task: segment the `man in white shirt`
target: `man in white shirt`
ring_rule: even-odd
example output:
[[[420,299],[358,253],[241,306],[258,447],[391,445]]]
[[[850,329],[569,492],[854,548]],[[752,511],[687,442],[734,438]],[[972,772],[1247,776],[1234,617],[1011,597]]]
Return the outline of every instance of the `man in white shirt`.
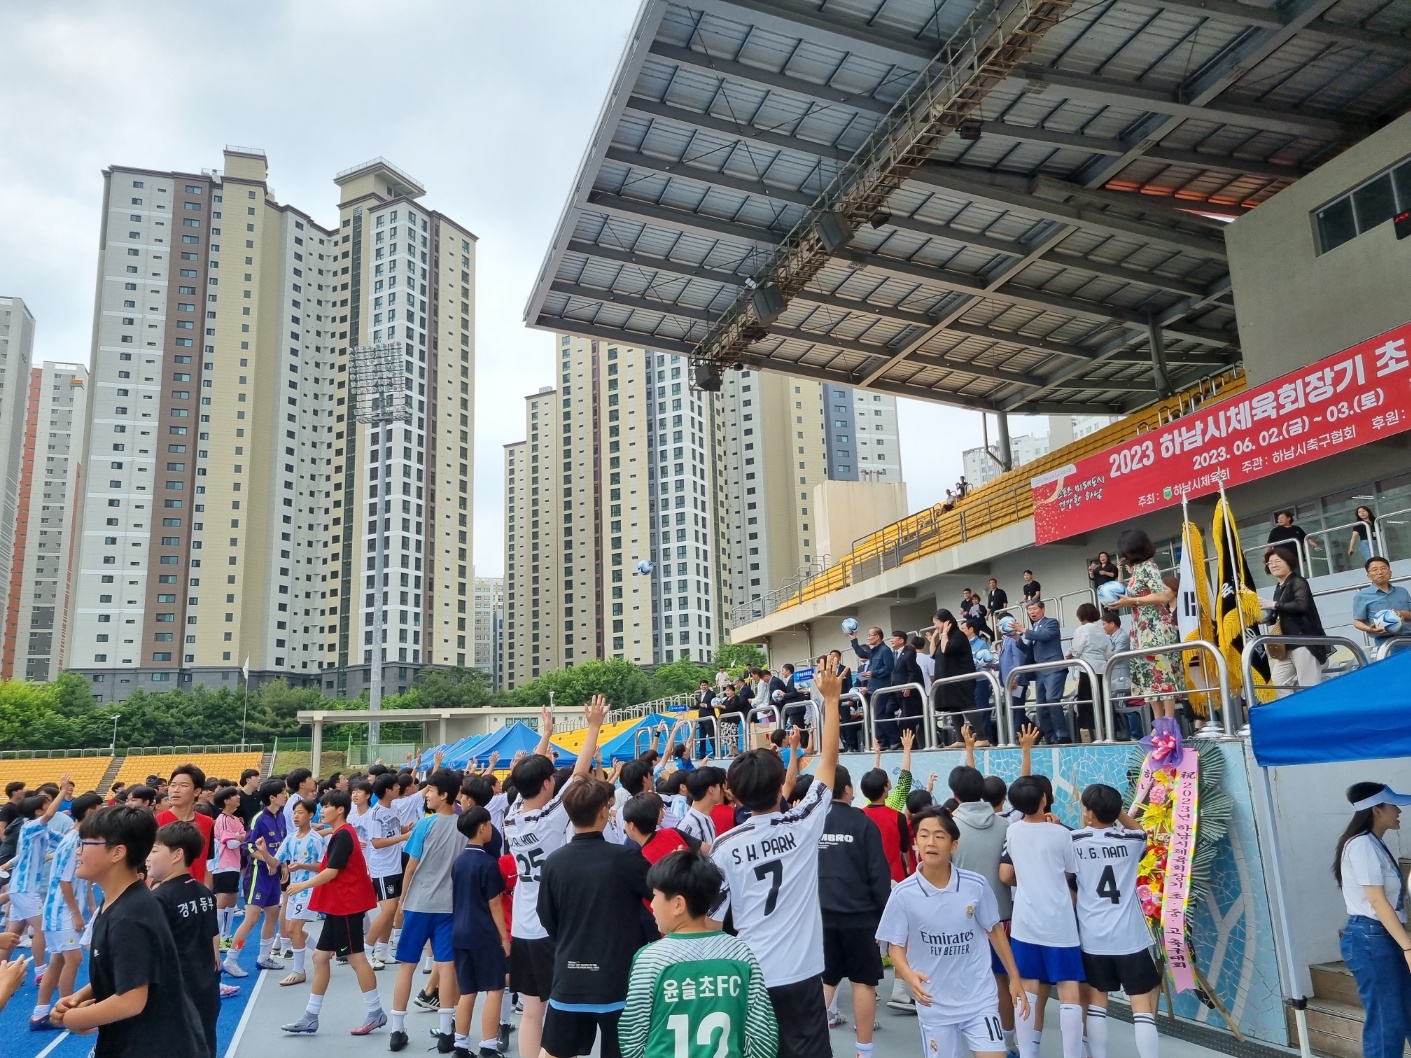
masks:
[[[1107,1058],[1107,994],[1121,988],[1131,1000],[1139,1058],[1157,1058],[1159,1048],[1154,1016],[1162,977],[1150,953],[1152,938],[1136,892],[1140,862],[1147,848],[1146,832],[1123,825],[1121,794],[1111,786],[1096,783],[1083,790],[1082,798],[1084,827],[1071,835],[1077,866],[1077,911],[1086,980],[1084,988],[1087,1004],[1087,1038],[1091,1058]]]
[[[1070,834],[1062,825],[1045,821],[1049,804],[1043,785],[1028,775],[1010,784],[1009,802],[1022,818],[1010,823],[1006,839],[1006,855],[1010,862],[1000,864],[1000,881],[1016,886],[1010,937],[1015,961],[1028,999],[1031,1015],[1016,1020],[1021,1058],[1039,1058],[1040,1032],[1035,1023],[1040,982],[1058,987],[1064,1058],[1081,1058],[1083,1035],[1082,984],[1084,973],[1080,941],[1069,880],[1076,874],[1076,859]]]
[[[771,750],[752,750],[735,758],[726,779],[734,799],[751,811],[751,816],[717,840],[710,856],[726,878],[721,900],[709,917],[720,922],[730,909],[739,937],[758,957],[779,1026],[779,1058],[832,1058],[823,987],[823,931],[818,895],[818,845],[825,827],[838,758],[840,677],[822,672],[815,677],[823,700],[822,750],[812,784],[796,807],[781,814],[787,772],[780,756]]]
[[[709,853],[716,839],[716,830],[710,811],[723,802],[726,777],[722,769],[707,765],[689,772],[685,779],[690,805],[676,829],[700,842],[704,852]]]

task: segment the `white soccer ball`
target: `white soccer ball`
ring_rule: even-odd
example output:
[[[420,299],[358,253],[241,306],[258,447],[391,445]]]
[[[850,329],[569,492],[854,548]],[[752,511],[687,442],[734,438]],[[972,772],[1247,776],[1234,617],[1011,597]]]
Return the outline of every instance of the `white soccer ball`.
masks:
[[[771,693],[771,700],[776,703],[782,703],[786,693],[782,690],[777,689]]]
[[[643,575],[647,575],[651,573],[653,569],[653,564],[648,560],[643,559],[637,562],[635,567],[638,573]]]
[[[1388,633],[1395,634],[1401,631],[1403,622],[1399,613],[1395,610],[1388,609],[1375,612],[1372,616],[1374,623],[1381,626]]]
[[[1017,623],[1015,618],[1011,616],[1006,616],[1000,619],[998,627],[1001,634],[1006,635],[1013,634],[1017,629]]]
[[[1126,595],[1127,589],[1122,583],[1111,581],[1102,585],[1097,592],[1099,602],[1105,608],[1112,608],[1120,598]]]
[[[856,633],[859,627],[858,621],[854,618],[848,617],[841,622],[841,627],[844,634],[850,635]]]
[[[987,647],[982,647],[973,651],[973,658],[977,666],[986,666],[994,664],[995,660],[993,652]]]
[[[712,707],[719,707],[723,704],[721,698],[717,696],[717,697],[712,698],[711,703]]]

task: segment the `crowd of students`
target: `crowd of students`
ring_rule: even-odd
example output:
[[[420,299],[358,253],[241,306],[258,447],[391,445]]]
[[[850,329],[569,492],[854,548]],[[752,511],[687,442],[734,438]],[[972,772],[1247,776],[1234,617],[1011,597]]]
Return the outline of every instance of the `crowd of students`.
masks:
[[[1121,988],[1131,997],[1141,1058],[1155,1058],[1157,971],[1135,884],[1146,837],[1109,786],[1084,791],[1084,827],[1070,832],[1052,816],[1053,785],[1028,765],[1012,785],[966,765],[952,771],[945,805],[912,782],[909,733],[896,783],[877,761],[857,782],[839,762],[841,680],[819,673],[823,717],[816,756],[806,755],[797,730],[718,769],[685,753],[647,754],[604,771],[597,759],[598,735],[609,708],[600,698],[587,705],[585,741],[573,768],[556,768],[549,751],[553,714],[544,710],[539,748],[514,760],[507,777],[435,766],[425,776],[381,767],[317,782],[305,768],[280,778],[209,782],[193,764],[104,802],[95,793],[73,797],[72,783],[12,794],[5,832],[17,831],[8,869],[6,952],[29,932],[43,990],[30,1024],[99,1034],[100,1054],[213,1058],[222,978],[246,976],[239,954],[259,928],[258,971],[290,970],[281,985],[310,988],[304,1012],[284,1032],[315,1034],[337,961],[365,1006],[355,1037],[389,1026],[389,1049],[406,1049],[408,1005],[437,1011],[436,1051],[493,1058],[507,1052],[515,1000],[520,1058],[585,1056],[597,1041],[604,1058],[826,1058],[843,980],[852,988],[857,1058],[869,1058],[884,959],[896,970],[891,1007],[916,1014],[924,1058],[971,1051],[980,1058],[1037,1057],[1047,993],[1057,992],[1064,1058],[1106,1058],[1106,995]],[[26,958],[0,963],[0,1000],[26,981]],[[375,973],[392,960],[398,965],[390,1010],[384,1011]],[[413,998],[416,966],[429,956],[432,976]],[[75,987],[85,947],[89,983]]]

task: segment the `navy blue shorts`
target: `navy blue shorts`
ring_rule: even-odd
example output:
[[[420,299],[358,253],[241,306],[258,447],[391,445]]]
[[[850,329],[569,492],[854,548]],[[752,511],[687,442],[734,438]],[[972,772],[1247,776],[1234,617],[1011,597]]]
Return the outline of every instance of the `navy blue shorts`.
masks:
[[[454,959],[453,938],[454,918],[453,913],[440,913],[405,911],[403,915],[403,925],[396,952],[396,960],[400,963],[415,963],[419,961],[426,944],[430,940],[434,962],[450,962]]]
[[[991,961],[992,973],[998,976],[1008,974],[994,949],[991,945]],[[1002,920],[999,924],[1008,938],[1010,927],[1010,920]]]
[[[1017,968],[1022,979],[1052,984],[1068,981],[1082,982],[1086,980],[1081,948],[1077,945],[1070,947],[1057,947],[1027,943],[1012,937],[1010,942]]]
[[[462,995],[504,990],[508,961],[501,946],[494,944],[481,946],[473,949],[454,948],[455,971],[459,988]]]

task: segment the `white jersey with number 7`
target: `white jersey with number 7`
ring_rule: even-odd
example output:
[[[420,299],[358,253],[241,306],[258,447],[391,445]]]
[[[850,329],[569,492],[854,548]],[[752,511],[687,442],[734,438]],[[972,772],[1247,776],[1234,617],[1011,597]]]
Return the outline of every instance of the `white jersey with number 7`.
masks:
[[[710,856],[723,873],[726,882],[720,901],[710,917],[722,921],[728,907],[739,936],[757,955],[766,986],[776,987],[801,981],[823,972],[822,918],[818,900],[818,848],[831,800],[831,790],[815,781],[796,807],[787,812],[753,816],[717,839]]]

